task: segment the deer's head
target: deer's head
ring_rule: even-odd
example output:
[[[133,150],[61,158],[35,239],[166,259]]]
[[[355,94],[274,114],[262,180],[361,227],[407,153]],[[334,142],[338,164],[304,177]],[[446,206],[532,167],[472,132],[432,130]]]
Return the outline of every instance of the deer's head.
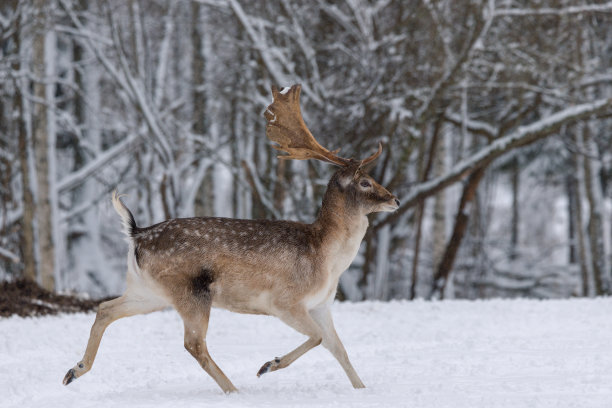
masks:
[[[289,154],[277,156],[281,159],[294,159],[298,160],[315,159],[330,163],[340,167],[330,181],[328,189],[341,193],[345,198],[347,205],[356,207],[365,214],[373,212],[388,211],[395,211],[399,206],[399,200],[392,194],[368,175],[368,170],[382,152],[382,146],[379,142],[378,151],[367,158],[360,160],[343,158],[337,155],[340,150],[330,151],[321,146],[316,140],[307,127],[302,117],[299,100],[301,89],[301,85],[294,85],[281,91],[272,86],[273,102],[266,110],[264,115],[267,120],[266,133],[269,139],[279,144],[273,148]]]

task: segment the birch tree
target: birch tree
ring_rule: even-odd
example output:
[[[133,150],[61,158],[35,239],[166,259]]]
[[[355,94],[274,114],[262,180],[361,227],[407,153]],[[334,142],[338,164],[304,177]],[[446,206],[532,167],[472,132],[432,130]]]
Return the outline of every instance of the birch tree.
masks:
[[[34,3],[34,27],[32,65],[35,80],[33,94],[34,99],[32,123],[35,161],[36,165],[36,216],[37,222],[40,280],[42,287],[53,292],[55,288],[56,255],[55,251],[56,237],[56,214],[55,207],[57,203],[54,186],[55,172],[55,138],[52,113],[50,109],[53,105],[53,86],[46,81],[53,75],[55,38],[52,31],[52,23],[50,19],[49,2],[38,0]]]

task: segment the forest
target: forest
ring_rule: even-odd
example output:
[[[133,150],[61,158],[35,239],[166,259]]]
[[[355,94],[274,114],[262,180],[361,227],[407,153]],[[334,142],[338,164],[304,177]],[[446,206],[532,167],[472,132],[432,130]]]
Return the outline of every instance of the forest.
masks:
[[[26,278],[51,291],[95,298],[120,294],[124,287],[126,244],[109,196],[117,188],[142,227],[175,217],[210,216],[313,221],[334,166],[315,161],[280,161],[265,134],[264,110],[271,101],[271,86],[302,85],[302,110],[306,123],[319,142],[347,157],[368,157],[382,141],[384,151],[370,175],[400,199],[401,207],[394,213],[373,214],[357,258],[340,279],[339,299],[366,300],[517,297],[554,298],[608,296],[612,289],[612,2],[555,0],[307,0],[5,0],[0,3],[0,282]]]

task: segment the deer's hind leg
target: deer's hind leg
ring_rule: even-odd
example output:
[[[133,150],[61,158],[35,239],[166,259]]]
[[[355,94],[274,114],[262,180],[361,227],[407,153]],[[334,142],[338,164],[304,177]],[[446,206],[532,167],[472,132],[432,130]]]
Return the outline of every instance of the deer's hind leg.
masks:
[[[186,350],[197,360],[200,365],[215,381],[225,393],[236,392],[238,391],[229,379],[217,365],[209,354],[206,343],[206,336],[212,303],[212,298],[210,285],[213,280],[210,272],[204,269],[199,274],[191,278],[183,287],[188,289],[174,294],[174,307],[180,315],[184,323],[184,345]]]
[[[67,372],[63,380],[63,385],[68,385],[77,378],[88,372],[92,367],[103,335],[106,328],[113,322],[121,318],[140,314],[144,314],[163,309],[168,306],[167,302],[152,293],[148,294],[144,294],[142,290],[138,291],[131,290],[128,286],[128,289],[124,295],[106,302],[101,303],[98,308],[95,321],[91,329],[90,335],[83,358],[72,368]]]

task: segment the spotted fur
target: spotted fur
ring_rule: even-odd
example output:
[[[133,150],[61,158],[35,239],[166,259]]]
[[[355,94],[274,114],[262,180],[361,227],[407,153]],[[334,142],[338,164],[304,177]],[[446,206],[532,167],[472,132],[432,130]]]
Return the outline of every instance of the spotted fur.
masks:
[[[90,370],[106,327],[119,318],[156,311],[170,306],[176,309],[184,323],[184,344],[186,349],[225,392],[234,392],[236,388],[211,358],[205,342],[210,310],[213,306],[241,313],[273,315],[309,338],[301,345],[286,355],[264,363],[257,376],[286,367],[309,350],[320,344],[327,348],[341,365],[355,389],[364,387],[335,331],[330,311],[340,276],[350,265],[357,253],[368,226],[367,214],[379,211],[394,211],[399,205],[398,199],[367,175],[362,165],[367,161],[372,161],[380,154],[380,150],[367,160],[334,159],[333,153],[326,150],[325,157],[342,166],[330,180],[317,219],[311,224],[289,221],[265,220],[243,220],[213,217],[172,219],[147,227],[138,227],[132,214],[115,191],[112,197],[113,206],[121,218],[128,243],[127,288],[122,297],[100,304],[83,358],[65,375],[64,384],[70,383]],[[274,97],[295,100],[299,95],[299,88],[292,87],[286,94],[276,93]],[[289,146],[296,158],[306,158],[302,150]],[[284,122],[282,111],[276,110],[279,123]]]

